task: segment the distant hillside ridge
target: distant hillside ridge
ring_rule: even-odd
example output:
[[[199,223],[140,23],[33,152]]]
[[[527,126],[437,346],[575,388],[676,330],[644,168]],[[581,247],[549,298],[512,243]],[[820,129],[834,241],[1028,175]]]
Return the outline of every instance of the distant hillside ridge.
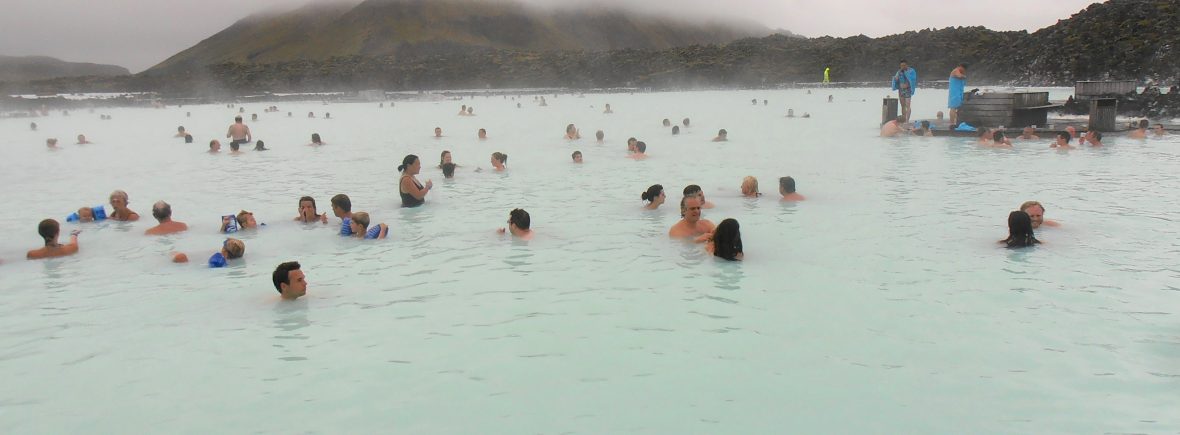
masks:
[[[767,27],[747,22],[696,23],[602,8],[571,9],[567,8],[539,9],[508,1],[450,0],[367,0],[358,4],[314,3],[289,12],[252,15],[147,70],[146,75],[174,74],[193,71],[212,65],[228,63],[265,64],[299,61],[326,61],[334,57],[373,57],[396,56],[405,47],[426,46],[436,49],[488,48],[532,51],[573,50],[599,51],[623,49],[644,49],[657,50],[697,44],[721,44],[745,37],[764,36],[772,33]]]
[[[119,66],[90,63],[69,62],[46,56],[8,56],[0,55],[0,81],[20,81],[43,80],[65,77],[94,76],[110,77],[131,74],[127,69]]]

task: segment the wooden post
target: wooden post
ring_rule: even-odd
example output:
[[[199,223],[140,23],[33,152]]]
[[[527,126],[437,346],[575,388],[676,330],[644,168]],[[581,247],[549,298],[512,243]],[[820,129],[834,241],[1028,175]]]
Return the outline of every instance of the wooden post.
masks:
[[[1113,98],[1095,98],[1090,101],[1090,109],[1088,126],[1091,131],[1111,132],[1115,130],[1117,111],[1117,99]]]
[[[888,122],[895,119],[899,116],[899,102],[898,98],[886,97],[883,101],[881,126]]]

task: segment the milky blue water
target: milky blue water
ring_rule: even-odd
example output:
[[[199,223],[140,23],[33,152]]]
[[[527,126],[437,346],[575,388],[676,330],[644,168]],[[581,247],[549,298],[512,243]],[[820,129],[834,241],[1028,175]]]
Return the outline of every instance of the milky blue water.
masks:
[[[1108,139],[1106,149],[1049,150],[1048,141],[1018,142],[1013,150],[983,149],[962,138],[877,138],[882,90],[732,91],[547,97],[549,107],[497,97],[461,101],[335,104],[263,103],[244,105],[252,130],[272,151],[208,156],[207,140],[222,136],[238,110],[215,105],[160,109],[103,109],[31,119],[0,119],[0,174],[6,206],[0,213],[0,430],[4,433],[1039,433],[1173,433],[1180,429],[1180,224],[1180,139]],[[716,261],[697,246],[667,239],[683,186],[698,183],[717,207],[703,211],[706,220],[740,220],[746,261]],[[37,221],[101,203],[121,188],[144,219],[135,223],[64,224],[62,230],[81,229],[81,252],[70,258],[26,262],[24,251],[40,246]],[[313,195],[323,212],[337,192],[391,228],[388,240],[360,242],[335,236],[338,225],[294,224],[299,196]],[[1019,252],[999,248],[1008,212],[1035,198],[1062,227],[1037,232],[1044,245]],[[220,246],[219,215],[251,210],[267,228],[241,235],[247,255],[224,270],[200,264]],[[399,208],[396,167],[407,152],[423,156],[423,174],[437,186],[420,209]],[[300,260],[310,283],[308,296],[291,304],[280,301],[269,280],[276,263]],[[154,200],[167,200],[189,232],[155,239],[143,236]],[[530,212],[536,237],[526,244],[495,234],[518,206]],[[926,90],[914,99],[914,118],[930,118],[945,103],[945,91]],[[794,205],[777,200],[776,179],[791,174],[808,200]],[[655,211],[643,211],[639,194],[655,182],[667,187],[668,204]],[[455,179],[445,181],[434,165],[445,148],[461,166]],[[627,136],[645,140],[651,158],[638,162],[624,157]],[[758,178],[764,198],[741,199],[738,186],[747,174]],[[508,172],[489,173],[489,154],[508,153]],[[659,121],[687,118],[692,125],[674,138]],[[584,139],[570,143],[561,137],[569,122],[581,128]],[[179,124],[195,135],[194,145],[172,137]],[[180,251],[195,263],[172,265],[168,254]],[[476,117],[456,117],[460,104],[474,105]],[[306,147],[312,132],[321,133],[327,146]],[[709,142],[720,127],[730,132],[728,143]],[[46,137],[61,138],[60,151],[46,150]],[[583,151],[585,164],[570,163],[573,150]],[[786,119],[788,107],[812,119]],[[80,132],[96,144],[72,145]]]

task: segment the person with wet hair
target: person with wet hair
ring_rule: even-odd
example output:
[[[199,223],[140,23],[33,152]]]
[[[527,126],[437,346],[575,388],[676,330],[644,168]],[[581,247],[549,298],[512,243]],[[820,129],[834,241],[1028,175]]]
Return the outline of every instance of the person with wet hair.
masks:
[[[635,153],[631,154],[629,157],[636,160],[642,160],[647,158],[646,151],[647,147],[645,142],[641,141],[637,141],[635,145]]]
[[[172,220],[172,210],[169,204],[163,201],[158,201],[153,205],[152,212],[153,217],[158,221],[158,225],[145,231],[145,235],[167,235],[182,232],[187,230],[187,226],[185,223]]]
[[[707,200],[704,195],[702,188],[698,185],[693,184],[687,186],[683,189],[682,193],[684,197],[696,197],[700,199],[702,203],[701,206],[704,209],[710,209],[715,207],[715,205]]]
[[[1022,203],[1019,210],[1029,215],[1033,229],[1039,229],[1042,225],[1048,227],[1059,227],[1061,224],[1055,221],[1044,219],[1045,207],[1037,201],[1027,201]]]
[[[458,111],[458,116],[467,116],[467,106],[465,105],[461,105],[461,108],[459,112]]]
[[[528,241],[533,238],[534,233],[531,229],[531,218],[527,211],[518,208],[511,211],[507,223],[509,227],[498,229],[498,233],[502,234],[509,233],[515,238]]]
[[[664,127],[669,127],[671,126],[671,122],[669,119],[665,118],[661,122]]]
[[[728,134],[726,129],[720,129],[718,132],[716,137],[712,139],[712,142],[724,142],[728,140],[727,135]]]
[[[383,223],[377,224],[370,228],[370,218],[367,212],[354,212],[350,221],[352,237],[363,239],[384,239],[388,233],[388,226]]]
[[[648,188],[645,192],[641,193],[641,200],[648,202],[643,207],[648,210],[655,210],[666,201],[666,197],[663,186],[659,184],[654,184]]]
[[[494,152],[491,156],[490,162],[493,167],[495,171],[502,171],[506,170],[506,162],[508,157],[507,154],[500,152]]]
[[[756,198],[761,196],[758,187],[758,182],[756,178],[752,176],[747,176],[743,178],[740,188],[743,196],[749,198]]]
[[[581,139],[580,133],[574,124],[570,124],[566,126],[565,135],[565,139],[570,140],[576,140]]]
[[[583,159],[581,151],[574,151],[571,156],[573,160],[573,162],[578,164],[583,163]]]
[[[313,133],[311,136],[311,142],[307,145],[312,146],[320,146],[325,144],[322,140],[321,136],[317,133]]]
[[[671,133],[673,135],[679,135],[680,133],[680,127],[678,126],[672,126]]]
[[[609,103],[607,103],[606,105],[605,103],[605,108],[603,112],[605,114],[610,114],[614,113]]]
[[[630,154],[632,154],[636,152],[636,143],[638,142],[636,138],[632,137],[631,137],[627,140],[628,152]]]
[[[1167,133],[1165,129],[1163,124],[1157,124],[1153,128],[1154,138],[1160,138],[1164,137]]]
[[[436,127],[434,130],[434,136],[437,140],[437,138],[442,138],[443,136],[443,132],[441,128],[442,127]]]
[[[56,138],[47,138],[46,143],[47,147],[51,149],[57,149],[57,145],[58,141]]]
[[[744,259],[743,249],[739,224],[734,218],[728,218],[719,223],[707,240],[705,247],[706,252],[728,261],[740,261]]]
[[[604,131],[601,130],[597,130],[595,134],[596,142],[600,144],[604,142]]]
[[[443,150],[440,154],[440,163],[437,168],[441,168],[448,163],[452,163],[452,153],[448,150]]]
[[[682,125],[686,128],[688,128],[690,125],[690,119],[688,118],[684,118],[682,121]]]
[[[399,183],[399,192],[402,202],[402,207],[416,207],[424,204],[425,197],[433,187],[432,181],[430,180],[423,184],[417,180],[414,176],[420,173],[421,165],[421,160],[415,155],[411,154],[405,156],[402,164],[397,167],[398,171],[402,173]]]
[[[453,163],[444,163],[441,168],[445,179],[453,179],[454,177],[455,169],[457,165]]]
[[[1104,145],[1102,142],[1103,134],[1099,131],[1090,131],[1086,136],[1086,141],[1088,141],[1092,147],[1100,147]]]
[[[220,153],[221,145],[218,140],[214,139],[209,142],[209,147],[208,154],[215,154]]]
[[[323,224],[328,224],[327,212],[321,213],[318,212],[315,199],[310,196],[303,196],[299,199],[298,206],[298,216],[295,217],[294,220],[305,224],[319,222]]]
[[[783,201],[801,201],[806,199],[804,196],[796,192],[796,181],[790,176],[780,177],[779,182],[780,194]]]
[[[345,194],[337,194],[330,199],[333,215],[341,219],[341,225],[340,236],[352,236],[351,225],[351,199]]]
[[[1055,142],[1050,145],[1050,148],[1067,149],[1073,149],[1074,147],[1070,145],[1071,135],[1067,132],[1058,132],[1056,136]]]
[[[254,143],[256,144],[254,149],[252,150],[257,151],[265,151],[270,149],[266,147],[264,141],[260,140],[258,140]]]
[[[301,270],[301,265],[297,262],[291,261],[279,264],[272,274],[272,282],[276,290],[280,295],[282,300],[289,301],[293,301],[305,295],[307,290],[307,284],[305,275]]]
[[[1008,218],[1009,236],[1005,239],[998,242],[1004,244],[1009,248],[1017,248],[1033,246],[1042,243],[1035,238],[1031,220],[1028,214],[1022,211],[1012,211]]]
[[[913,134],[917,136],[930,137],[934,136],[932,132],[930,122],[926,120],[920,121],[920,128],[913,130]]]
[[[78,236],[81,230],[75,230],[71,232],[70,243],[63,245],[58,243],[58,239],[60,231],[60,225],[55,219],[45,219],[40,222],[38,226],[38,233],[42,238],[44,242],[44,246],[27,252],[26,258],[30,260],[68,256],[77,253],[79,248],[78,241]]]
[[[687,196],[682,199],[680,203],[682,219],[669,230],[669,237],[680,239],[693,238],[694,242],[701,243],[707,241],[716,226],[711,222],[702,218],[702,199],[694,196]]]
[[[1022,129],[1022,134],[1017,138],[1023,140],[1040,140],[1040,137],[1036,133],[1034,128],[1030,126],[1027,126]]]
[[[253,140],[249,127],[243,123],[243,120],[241,116],[236,116],[235,121],[228,129],[226,137],[231,139],[231,150],[235,152],[239,151],[240,145],[254,141]]]
[[[1010,148],[1013,146],[1011,140],[1006,137],[1004,131],[998,129],[992,133],[992,137],[991,146],[996,147],[1006,147]]]
[[[1139,121],[1136,129],[1129,133],[1127,137],[1133,139],[1147,139],[1147,130],[1149,126],[1149,122],[1146,118]]]
[[[177,132],[174,137],[181,138],[182,138],[189,134],[186,130],[184,126],[178,126],[177,131]]]
[[[133,222],[138,220],[140,216],[135,212],[128,208],[129,200],[128,194],[122,190],[114,190],[109,197],[109,202],[112,207],[112,212],[108,218],[115,221],[124,221]]]
[[[487,138],[487,133],[486,129],[482,128],[480,128],[477,133],[477,135],[478,139],[482,140],[486,140]]]

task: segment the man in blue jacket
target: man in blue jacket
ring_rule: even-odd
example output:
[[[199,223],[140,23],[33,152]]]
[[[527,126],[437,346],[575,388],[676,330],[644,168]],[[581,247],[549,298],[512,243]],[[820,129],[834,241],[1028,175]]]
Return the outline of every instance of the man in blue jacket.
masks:
[[[916,89],[918,80],[916,71],[909,67],[906,60],[901,60],[899,69],[892,78],[892,89],[898,91],[902,115],[904,122],[909,122],[911,113],[911,109],[910,105],[911,99]]]

